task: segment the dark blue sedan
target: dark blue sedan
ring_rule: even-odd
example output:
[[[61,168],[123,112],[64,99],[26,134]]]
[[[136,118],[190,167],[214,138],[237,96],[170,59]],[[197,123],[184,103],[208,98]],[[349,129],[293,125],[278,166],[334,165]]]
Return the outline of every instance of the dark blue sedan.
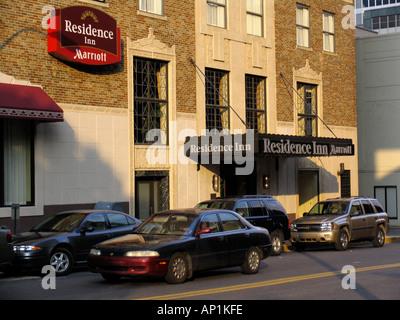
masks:
[[[40,267],[47,265],[53,266],[57,275],[65,275],[70,272],[75,263],[85,262],[92,247],[100,242],[127,234],[132,233],[136,227],[140,225],[141,221],[121,212],[104,210],[80,210],[60,213],[45,220],[33,228],[28,232],[17,234],[13,236],[13,243],[15,255],[13,265],[14,268],[22,269]]]
[[[92,272],[99,273],[107,280],[116,280],[123,276],[135,275],[164,277],[168,283],[181,283],[192,276],[194,271],[198,270],[222,268],[239,265],[244,273],[252,274],[258,272],[261,260],[267,258],[271,252],[271,242],[268,230],[254,226],[234,212],[225,210],[197,209],[188,209],[174,210],[158,213],[152,216],[131,234],[101,243],[91,250],[88,261],[89,267]]]

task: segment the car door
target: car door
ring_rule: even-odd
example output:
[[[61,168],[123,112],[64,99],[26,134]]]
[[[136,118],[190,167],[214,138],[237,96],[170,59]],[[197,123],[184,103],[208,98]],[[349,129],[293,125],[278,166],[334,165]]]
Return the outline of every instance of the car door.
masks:
[[[241,264],[244,260],[245,255],[247,251],[250,246],[250,230],[242,223],[238,217],[228,212],[220,212],[219,215],[222,224],[222,228],[225,233],[227,241],[227,261],[228,265],[236,265]]]
[[[367,221],[367,226],[365,232],[365,237],[366,237],[370,238],[375,236],[376,219],[377,221],[378,217],[378,216],[375,212],[374,208],[370,202],[369,200],[365,199],[361,200],[364,210]]]
[[[353,202],[351,207],[350,210],[350,214],[351,236],[351,240],[356,240],[360,239],[365,238],[366,234],[367,224],[367,219],[362,208],[361,202],[357,200]]]
[[[249,200],[250,208],[251,208],[250,213],[251,217],[247,220],[255,226],[262,227],[267,229],[270,231],[274,230],[273,221],[271,216],[270,215],[263,202],[259,200]]]
[[[212,213],[204,215],[200,222],[197,232],[210,228],[211,232],[199,234],[196,238],[196,269],[200,270],[203,269],[213,268],[226,265],[227,261],[227,242],[226,237],[222,229],[219,219],[216,213]]]
[[[96,213],[92,213],[83,221],[79,231],[80,232],[78,242],[77,249],[77,254],[78,260],[86,260],[91,248],[95,245],[103,241],[107,240],[111,238],[111,231],[106,220],[105,216],[103,212],[98,212]]]

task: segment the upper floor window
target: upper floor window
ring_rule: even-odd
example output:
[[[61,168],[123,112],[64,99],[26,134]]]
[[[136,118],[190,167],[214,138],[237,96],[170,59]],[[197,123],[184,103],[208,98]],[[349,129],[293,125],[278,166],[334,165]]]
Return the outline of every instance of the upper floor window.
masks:
[[[323,47],[324,51],[331,52],[335,52],[335,35],[334,18],[334,14],[332,14],[327,12],[323,12]]]
[[[299,97],[298,104],[298,127],[299,135],[304,136],[311,136],[316,137],[317,135],[317,86],[309,84],[302,83],[298,83],[298,92],[302,98]]]
[[[396,14],[398,15],[381,16],[373,17],[372,20],[372,28],[375,30],[393,29],[393,31],[398,31],[400,26],[400,14]]]
[[[246,75],[245,81],[246,81],[245,89],[246,93],[246,123],[249,128],[252,129],[257,133],[266,133],[266,82],[265,78],[251,75]]]
[[[139,11],[160,15],[164,15],[164,1],[162,0],[139,0]]]
[[[226,0],[207,0],[207,23],[210,25],[219,27],[224,28],[226,28]]]
[[[309,12],[309,8],[305,6],[301,5],[297,5],[296,15],[297,35],[297,45],[305,47],[310,47],[310,29]]]
[[[263,36],[263,1],[261,0],[247,0],[247,33],[250,34],[258,36]]]
[[[161,137],[162,141],[158,141],[158,143],[167,144],[168,120],[168,89],[167,85],[168,81],[167,63],[162,61],[144,59],[140,58],[134,58],[133,68],[134,80],[134,142],[140,144],[151,144],[155,141],[148,141],[146,138],[149,131],[153,129],[159,129],[162,133]]]
[[[222,71],[220,70],[206,69],[206,129],[213,130],[211,129],[216,129],[220,131],[224,129],[229,129],[229,108],[228,104],[229,98],[229,81],[228,72]]]

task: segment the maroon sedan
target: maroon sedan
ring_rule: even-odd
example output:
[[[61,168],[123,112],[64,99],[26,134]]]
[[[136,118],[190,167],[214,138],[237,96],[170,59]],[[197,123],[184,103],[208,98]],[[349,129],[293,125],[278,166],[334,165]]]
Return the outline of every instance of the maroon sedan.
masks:
[[[167,211],[155,214],[145,222],[132,234],[106,241],[93,247],[88,258],[89,267],[92,272],[99,273],[107,280],[116,280],[123,276],[139,275],[163,277],[170,283],[181,283],[192,276],[194,271],[198,270],[222,268],[233,266],[241,266],[243,272],[251,274],[258,272],[261,260],[267,258],[271,252],[271,243],[268,231],[262,228],[255,227],[234,212],[225,210],[205,209],[192,209],[187,209]]]

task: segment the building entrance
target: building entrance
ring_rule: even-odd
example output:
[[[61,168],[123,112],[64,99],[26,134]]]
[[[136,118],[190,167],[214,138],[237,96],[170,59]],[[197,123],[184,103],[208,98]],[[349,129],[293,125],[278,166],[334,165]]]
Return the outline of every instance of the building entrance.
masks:
[[[142,172],[135,172],[135,216],[139,219],[144,220],[148,218],[153,214],[157,212],[169,209],[169,177],[168,172],[160,171],[146,171]]]
[[[299,182],[298,186],[299,190],[299,214],[301,217],[304,213],[309,211],[319,200],[319,171],[305,170],[303,171],[299,171]]]

